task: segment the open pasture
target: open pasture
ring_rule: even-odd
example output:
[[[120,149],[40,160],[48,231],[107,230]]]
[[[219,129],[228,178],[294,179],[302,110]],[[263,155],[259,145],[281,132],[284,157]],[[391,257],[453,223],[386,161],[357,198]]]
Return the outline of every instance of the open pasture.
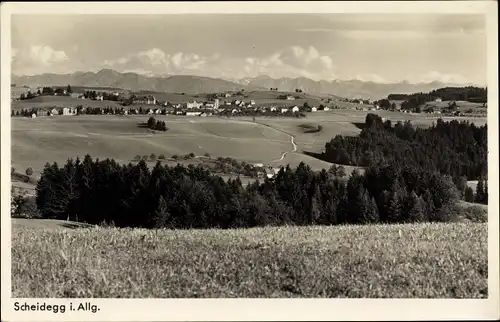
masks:
[[[65,162],[68,157],[82,156],[82,150],[94,157],[105,158],[113,158],[121,163],[129,162],[137,155],[164,154],[167,158],[176,155],[184,155],[192,152],[199,156],[208,153],[213,157],[231,157],[241,161],[260,163],[277,166],[290,164],[293,168],[303,161],[317,171],[332,165],[302,153],[307,152],[321,153],[327,141],[337,135],[357,135],[361,131],[354,123],[364,123],[367,112],[351,110],[332,110],[334,111],[308,113],[306,119],[292,118],[277,118],[257,117],[255,122],[249,117],[220,118],[214,117],[156,116],[158,120],[165,120],[169,131],[150,133],[149,129],[137,125],[148,120],[148,116],[122,116],[98,115],[40,117],[35,119],[23,118],[12,118],[12,166],[21,172],[28,167],[32,167],[36,177],[47,161]],[[376,111],[379,115],[393,121],[402,120],[410,120],[417,126],[429,126],[438,119],[429,116],[385,111]],[[302,125],[316,127],[321,124],[321,131],[307,134]],[[486,118],[471,118],[456,117],[452,119],[468,119],[479,125],[486,123]],[[293,136],[295,147],[291,141]]]
[[[143,298],[274,297],[396,298],[484,298],[488,296],[487,224],[464,223],[434,224],[256,228],[241,230],[193,230],[185,231],[100,228],[74,228],[82,225],[59,221],[12,219],[12,291],[14,297],[102,297]]]
[[[11,104],[11,109],[15,111],[18,110],[36,108],[34,109],[43,108],[49,109],[52,108],[77,107],[76,106],[80,105],[84,107],[103,108],[108,107],[121,108],[122,106],[119,102],[111,101],[102,101],[83,99],[79,99],[66,96],[39,96],[34,98],[20,101],[13,101]]]
[[[111,116],[61,116],[57,117],[42,117],[34,119],[22,118],[12,118],[12,166],[21,171],[32,166],[36,176],[47,161],[65,162],[69,157],[83,156],[88,153],[93,157],[106,158],[113,158],[122,164],[128,162],[138,155],[163,154],[167,157],[174,155],[184,155],[192,152],[198,155],[210,154],[214,157],[221,156],[234,158],[241,161],[270,163],[292,148],[289,137],[283,133],[261,125],[216,118],[182,117],[161,116],[157,119],[166,119],[169,130],[163,133],[150,134],[148,129],[138,127],[138,123],[147,121],[147,116],[133,117]]]
[[[256,122],[271,127],[288,134],[294,136],[299,151],[306,151],[318,153],[323,151],[326,142],[337,135],[356,136],[362,131],[356,124],[364,124],[367,114],[372,113],[376,114],[393,122],[410,120],[415,126],[424,127],[431,126],[433,122],[436,122],[438,117],[434,117],[426,114],[419,114],[395,112],[379,110],[380,111],[361,111],[346,109],[335,109],[335,110],[307,113],[306,119],[298,118],[286,118],[264,117],[256,118]],[[479,125],[486,123],[486,118],[448,117],[441,117],[448,121],[453,119],[462,120],[467,120]],[[303,127],[304,125],[317,128],[321,124],[321,131],[314,133],[306,133]],[[251,122],[253,121],[252,117],[236,117],[235,119]]]

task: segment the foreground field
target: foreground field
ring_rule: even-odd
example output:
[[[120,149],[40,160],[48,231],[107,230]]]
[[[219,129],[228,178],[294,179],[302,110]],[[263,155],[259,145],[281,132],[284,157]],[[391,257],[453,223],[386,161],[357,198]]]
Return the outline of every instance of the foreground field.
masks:
[[[487,298],[487,224],[430,224],[383,226],[307,227],[290,227],[235,230],[151,231],[136,229],[89,228],[67,229],[67,222],[13,219],[12,242],[12,288],[14,297],[120,297],[133,298],[156,297],[306,297],[481,298]]]

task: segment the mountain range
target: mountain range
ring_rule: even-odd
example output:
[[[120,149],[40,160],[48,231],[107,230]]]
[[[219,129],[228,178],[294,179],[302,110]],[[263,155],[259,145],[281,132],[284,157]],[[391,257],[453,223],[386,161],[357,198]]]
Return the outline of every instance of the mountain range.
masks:
[[[242,90],[268,90],[273,87],[281,91],[293,91],[298,88],[307,93],[314,94],[326,93],[347,98],[380,99],[385,98],[390,94],[396,93],[401,94],[425,92],[448,86],[467,86],[473,84],[451,84],[439,82],[422,83],[414,84],[404,81],[397,83],[379,83],[356,80],[322,80],[316,81],[305,77],[293,78],[273,78],[264,75],[253,78],[247,78],[231,80],[190,75],[147,76],[131,72],[122,73],[109,69],[104,69],[98,72],[77,72],[70,74],[56,74],[48,73],[30,76],[24,76],[12,75],[11,81],[18,86],[63,86],[67,85],[89,87],[105,87],[118,88],[135,91],[146,91],[195,94]]]

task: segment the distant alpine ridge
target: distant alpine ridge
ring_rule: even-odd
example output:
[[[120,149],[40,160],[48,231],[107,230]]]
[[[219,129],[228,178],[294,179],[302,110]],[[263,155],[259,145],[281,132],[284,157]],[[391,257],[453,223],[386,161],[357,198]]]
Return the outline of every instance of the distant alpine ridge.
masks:
[[[301,88],[303,92],[314,94],[326,93],[347,98],[382,99],[392,93],[405,94],[421,92],[428,92],[435,89],[450,86],[468,86],[473,84],[449,84],[440,82],[422,83],[414,84],[404,81],[397,83],[379,83],[356,80],[334,80],[330,81],[324,80],[316,81],[305,77],[293,78],[274,78],[264,75],[253,78],[247,78],[231,80],[190,75],[179,75],[153,76],[130,72],[121,73],[110,69],[104,69],[98,72],[77,72],[69,74],[58,74],[48,73],[30,76],[22,76],[12,75],[12,84],[19,86],[64,86],[68,84],[73,86],[123,88],[127,90],[138,91],[142,90],[146,91],[195,94],[231,91],[235,91],[243,89],[247,91],[258,90],[268,90],[275,87],[280,91],[294,91]]]

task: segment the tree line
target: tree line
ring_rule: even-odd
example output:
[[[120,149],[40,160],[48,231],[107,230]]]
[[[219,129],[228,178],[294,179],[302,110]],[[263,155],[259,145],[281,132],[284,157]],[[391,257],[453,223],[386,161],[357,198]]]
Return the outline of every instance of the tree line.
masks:
[[[122,107],[112,107],[108,106],[104,107],[83,107],[82,105],[78,105],[75,107],[77,115],[99,115],[103,114],[118,115],[124,115],[126,110],[130,114],[144,115],[149,114],[149,109],[144,109],[140,106],[137,110],[135,109],[126,109]],[[26,117],[31,117],[33,113],[38,116],[39,115],[39,111],[44,110],[46,111],[54,109],[52,108],[26,108],[19,110],[11,110],[11,116]],[[59,114],[62,114],[64,108],[58,107],[53,107],[58,110]],[[166,108],[160,111],[162,115],[166,115]]]
[[[159,162],[150,170],[143,159],[135,164],[120,165],[112,159],[94,160],[87,154],[83,159],[69,160],[62,168],[56,163],[46,164],[36,188],[36,205],[43,218],[68,219],[92,224],[111,223],[119,227],[170,228],[242,228],[272,225],[323,225],[441,221],[449,220],[449,209],[458,197],[458,192],[450,177],[434,172],[407,166],[392,165],[370,167],[363,176],[354,170],[347,180],[338,177],[337,168],[315,172],[302,162],[297,168],[283,167],[273,179],[265,178],[263,182],[257,181],[244,186],[239,178],[226,180],[201,166],[164,166]]]
[[[466,101],[478,103],[487,103],[487,88],[476,87],[472,86],[468,86],[466,87],[447,87],[434,90],[427,93],[399,94],[391,94],[387,96],[388,100],[404,100],[409,101],[413,99],[417,101],[420,104],[424,104],[428,102],[433,101],[438,98],[440,98],[444,101]]]
[[[384,121],[378,115],[368,114],[359,137],[349,137],[338,135],[325,145],[325,151],[322,157],[327,161],[339,164],[359,166],[365,166],[392,164],[408,165],[419,169],[435,171],[451,176],[457,185],[465,180],[478,180],[487,186],[487,124],[478,127],[470,122],[453,120],[447,123],[438,118],[437,123],[426,129],[413,127],[410,121],[398,122],[393,126],[390,120]]]

